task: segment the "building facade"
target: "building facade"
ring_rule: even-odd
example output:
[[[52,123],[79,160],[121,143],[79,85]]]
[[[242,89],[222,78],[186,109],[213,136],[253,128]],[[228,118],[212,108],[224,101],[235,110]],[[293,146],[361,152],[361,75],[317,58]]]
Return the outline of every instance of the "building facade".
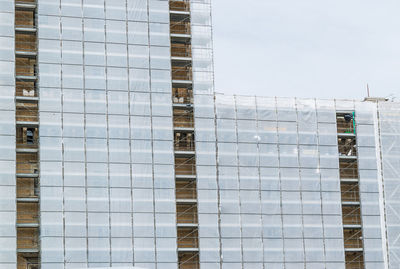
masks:
[[[148,269],[213,269],[338,268],[397,269],[400,263],[400,207],[400,103],[382,101],[325,100],[265,97],[231,96],[214,93],[210,0],[14,0],[0,0],[0,210],[0,269],[38,269],[124,267],[135,266]]]

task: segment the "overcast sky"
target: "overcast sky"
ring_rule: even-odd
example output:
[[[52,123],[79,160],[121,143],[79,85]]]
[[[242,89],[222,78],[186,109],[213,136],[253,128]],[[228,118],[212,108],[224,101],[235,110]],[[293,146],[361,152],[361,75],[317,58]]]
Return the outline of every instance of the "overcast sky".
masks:
[[[329,0],[213,0],[213,13],[216,91],[224,93],[254,95],[334,98],[351,98],[360,99],[366,96],[366,84],[370,85],[371,95],[385,97],[393,94],[400,98],[400,0]]]

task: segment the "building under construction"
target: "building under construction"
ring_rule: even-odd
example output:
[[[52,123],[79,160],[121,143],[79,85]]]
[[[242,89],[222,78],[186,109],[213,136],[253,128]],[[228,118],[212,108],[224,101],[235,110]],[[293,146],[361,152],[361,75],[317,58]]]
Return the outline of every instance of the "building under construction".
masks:
[[[399,269],[400,262],[400,104],[379,99],[369,99],[362,101],[231,96],[216,94],[213,87],[213,66],[210,0],[0,0],[0,269],[56,269],[118,267],[136,267],[153,269]]]

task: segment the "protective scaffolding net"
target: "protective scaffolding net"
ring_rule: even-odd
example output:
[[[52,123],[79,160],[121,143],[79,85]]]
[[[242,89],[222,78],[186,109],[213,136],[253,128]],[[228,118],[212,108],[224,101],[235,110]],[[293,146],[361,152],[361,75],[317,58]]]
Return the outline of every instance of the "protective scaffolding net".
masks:
[[[379,104],[379,114],[382,156],[382,163],[384,183],[387,234],[389,255],[389,268],[397,268],[400,263],[400,209],[399,205],[400,197],[400,117],[400,107],[398,103],[393,103],[385,102]]]

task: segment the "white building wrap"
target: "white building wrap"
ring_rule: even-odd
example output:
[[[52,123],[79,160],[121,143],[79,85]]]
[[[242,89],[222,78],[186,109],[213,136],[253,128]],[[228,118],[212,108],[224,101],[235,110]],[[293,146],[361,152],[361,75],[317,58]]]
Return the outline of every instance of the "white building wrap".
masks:
[[[211,0],[49,0],[25,1],[0,0],[0,269],[71,269],[75,268],[170,269],[399,269],[400,258],[400,103],[387,101],[329,100],[216,94],[214,87],[211,12]]]

